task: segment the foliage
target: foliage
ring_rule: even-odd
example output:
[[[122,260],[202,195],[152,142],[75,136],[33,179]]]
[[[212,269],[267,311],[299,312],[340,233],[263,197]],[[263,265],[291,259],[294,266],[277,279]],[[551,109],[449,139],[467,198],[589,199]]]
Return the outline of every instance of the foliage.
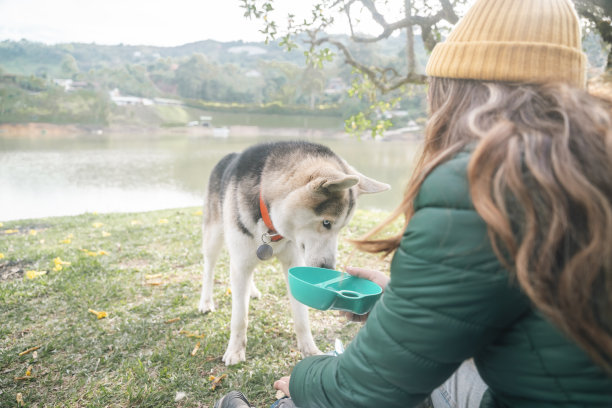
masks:
[[[79,123],[89,125],[107,125],[111,108],[110,102],[106,94],[102,94],[93,90],[79,90],[68,94],[56,86],[48,84],[39,78],[35,77],[19,77],[17,83],[0,83],[0,123],[17,123],[40,122],[62,124]]]
[[[594,31],[598,33],[602,41],[602,45],[607,48],[607,58],[605,67],[606,71],[612,71],[612,2],[608,0],[574,0],[577,11],[586,23],[585,28],[588,31]]]
[[[420,48],[430,52],[474,0],[439,0],[434,2],[422,0],[390,1],[384,0],[317,0],[313,2],[309,14],[303,18],[291,12],[286,16],[279,16],[275,0],[240,0],[246,18],[261,19],[263,26],[261,30],[268,42],[281,38],[279,44],[288,51],[297,48],[300,40],[307,46],[305,63],[320,68],[326,62],[331,61],[334,54],[328,47],[334,47],[347,65],[352,67],[355,74],[350,92],[353,96],[368,100],[367,108],[345,120],[347,131],[358,134],[368,129],[373,136],[380,135],[392,124],[385,119],[385,110],[398,104],[408,84],[425,84]],[[612,46],[612,27],[610,23],[612,12],[609,0],[574,0],[578,11],[592,29],[599,32],[604,43]],[[395,60],[391,62],[379,61],[372,64],[355,53],[355,46],[379,43],[397,34],[404,39],[404,49],[400,64]],[[345,19],[350,31],[346,40],[326,33],[338,19]],[[360,31],[362,21],[369,20],[378,28],[377,34],[365,34]],[[612,49],[608,49],[607,67],[611,67]]]
[[[292,326],[285,283],[277,261],[261,264],[254,279],[263,296],[250,302],[247,362],[228,368],[220,361],[228,341],[231,307],[227,253],[223,252],[218,261],[214,292],[217,311],[204,315],[197,311],[201,278],[200,229],[201,211],[189,208],[130,214],[84,214],[79,216],[5,222],[0,228],[0,321],[0,390],[0,407],[17,407],[18,392],[27,406],[70,407],[153,407],[170,406],[193,407],[212,406],[215,400],[233,388],[243,390],[255,406],[269,406],[274,400],[273,380],[290,373],[292,366],[300,359]],[[322,350],[331,350],[336,337],[348,344],[360,326],[355,323],[348,323],[335,312],[310,310],[314,339]],[[353,248],[343,238],[359,236],[384,217],[384,213],[359,211],[340,239],[339,264],[347,261]],[[388,271],[388,263],[370,255],[354,253],[351,264]],[[214,390],[211,379],[224,376]],[[107,314],[99,319],[91,310]],[[19,354],[38,346],[37,350]]]

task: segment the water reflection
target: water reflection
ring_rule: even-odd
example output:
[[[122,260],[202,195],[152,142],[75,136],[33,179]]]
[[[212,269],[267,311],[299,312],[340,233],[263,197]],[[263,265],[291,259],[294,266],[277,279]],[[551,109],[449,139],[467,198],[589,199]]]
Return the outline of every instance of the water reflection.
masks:
[[[279,140],[273,137],[251,138],[232,137],[225,139],[195,139],[173,136],[153,139],[136,138],[98,138],[37,140],[27,139],[0,139],[0,220],[5,220],[79,214],[86,212],[132,212],[200,205],[209,173],[220,158],[233,151],[240,151],[257,142]],[[312,140],[327,145],[364,174],[392,185],[392,191],[360,198],[360,208],[390,210],[400,201],[403,188],[412,167],[413,156],[418,146],[415,142],[399,141],[381,142],[351,140]]]

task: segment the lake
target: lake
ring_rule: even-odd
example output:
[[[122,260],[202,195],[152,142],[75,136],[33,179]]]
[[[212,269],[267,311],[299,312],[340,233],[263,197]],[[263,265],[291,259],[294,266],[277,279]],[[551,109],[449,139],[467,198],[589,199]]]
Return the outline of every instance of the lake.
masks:
[[[127,136],[121,137],[88,136],[73,138],[0,138],[0,221],[80,214],[87,212],[136,212],[201,205],[209,173],[218,160],[230,152],[240,151],[257,142],[287,139],[272,136],[244,137],[232,134],[229,138],[190,138],[184,135],[172,135],[151,138]],[[308,139],[327,145],[365,175],[390,184],[393,190],[384,193],[362,196],[359,200],[358,208],[391,210],[400,202],[403,190],[412,169],[414,155],[420,144],[414,141],[388,141],[360,140],[352,139]]]

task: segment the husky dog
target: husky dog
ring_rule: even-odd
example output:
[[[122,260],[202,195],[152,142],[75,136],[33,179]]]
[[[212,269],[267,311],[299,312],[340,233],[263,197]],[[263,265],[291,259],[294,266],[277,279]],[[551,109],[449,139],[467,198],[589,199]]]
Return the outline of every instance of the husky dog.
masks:
[[[302,265],[330,268],[335,268],[338,233],[348,223],[354,213],[356,199],[360,194],[381,192],[389,189],[389,185],[376,181],[361,174],[325,146],[307,142],[277,142],[254,145],[243,152],[226,155],[212,170],[204,204],[203,231],[203,247],[204,263],[203,286],[198,310],[204,313],[214,311],[213,292],[213,269],[224,240],[230,256],[230,276],[232,300],[230,339],[222,361],[229,366],[245,360],[247,322],[249,297],[261,297],[253,281],[253,270],[259,262],[274,256],[281,262],[286,282],[289,268]],[[307,308],[292,297],[289,293],[299,349],[304,356],[321,353],[314,342],[309,325]]]

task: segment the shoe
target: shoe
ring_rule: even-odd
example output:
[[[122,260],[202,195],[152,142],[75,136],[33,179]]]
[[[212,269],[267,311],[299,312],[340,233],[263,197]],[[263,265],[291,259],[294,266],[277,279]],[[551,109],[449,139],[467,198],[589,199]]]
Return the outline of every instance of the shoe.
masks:
[[[250,404],[244,395],[239,391],[231,391],[224,396],[215,403],[213,408],[251,408]]]

